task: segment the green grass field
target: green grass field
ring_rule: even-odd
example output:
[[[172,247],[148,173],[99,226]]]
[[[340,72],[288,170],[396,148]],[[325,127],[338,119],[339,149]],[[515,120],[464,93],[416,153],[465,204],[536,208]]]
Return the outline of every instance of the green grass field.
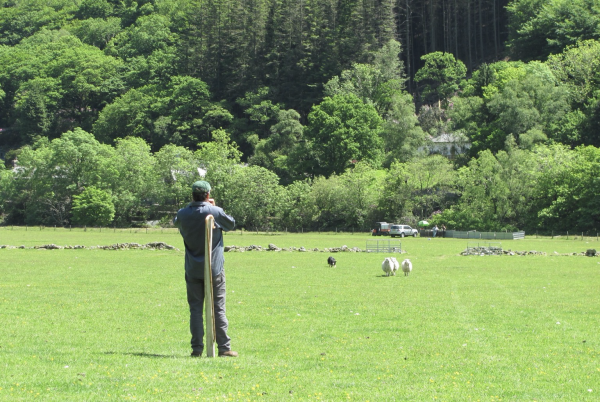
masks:
[[[188,319],[183,268],[183,251],[121,250],[58,250],[0,249],[0,400],[89,401],[137,400],[154,401],[221,400],[496,401],[596,401],[600,390],[600,258],[552,255],[600,247],[596,239],[530,239],[501,242],[504,249],[545,251],[548,256],[459,256],[467,245],[467,240],[408,238],[401,242],[415,268],[410,276],[382,277],[380,253],[336,253],[337,267],[328,268],[324,252],[260,252],[226,253],[227,305],[233,349],[241,353],[239,358],[190,359]],[[162,241],[182,249],[182,239],[173,231],[119,231],[0,228],[0,245],[107,245],[117,243]],[[364,247],[368,234],[255,234],[235,232],[225,235],[225,244],[290,247]]]

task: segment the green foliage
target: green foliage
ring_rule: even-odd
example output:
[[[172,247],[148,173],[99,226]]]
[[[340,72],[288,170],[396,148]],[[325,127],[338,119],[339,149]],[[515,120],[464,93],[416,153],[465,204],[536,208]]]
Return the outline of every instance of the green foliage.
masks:
[[[79,8],[76,14],[76,18],[83,20],[90,18],[103,19],[111,16],[114,10],[113,5],[106,0],[84,0],[79,4]]]
[[[210,94],[206,84],[197,78],[174,76],[167,86],[157,85],[148,85],[138,89],[132,89],[109,105],[104,108],[94,126],[94,132],[98,137],[107,142],[128,136],[134,136],[144,139],[156,149],[170,143],[181,146],[192,147],[201,142],[210,141],[210,132],[227,124],[232,120],[231,114],[218,104],[210,102]]]
[[[324,95],[330,97],[339,94],[352,94],[357,96],[365,103],[374,105],[378,112],[382,115],[389,111],[393,107],[394,96],[401,93],[405,79],[403,69],[403,62],[397,57],[401,51],[400,43],[395,40],[391,40],[374,54],[373,62],[369,64],[354,63],[351,70],[344,70],[340,75],[333,78],[324,85]]]
[[[278,223],[279,230],[290,229],[297,229],[310,228],[314,225],[319,213],[318,207],[313,198],[313,194],[311,182],[307,181],[295,181],[284,188],[283,200],[281,208],[281,219]]]
[[[600,10],[596,1],[592,0],[555,0],[551,1],[529,0],[514,0],[507,6],[510,16],[510,35],[508,45],[512,53],[518,58],[524,60],[545,60],[549,55],[559,53],[565,48],[583,40],[600,38]]]
[[[265,169],[277,175],[279,184],[289,184],[289,188],[274,187],[278,200],[267,214],[252,220],[245,207],[240,210],[246,225],[260,227],[363,227],[369,220],[426,217],[443,209],[445,215],[469,227],[537,227],[538,211],[527,198],[518,202],[503,193],[492,193],[474,178],[478,173],[509,182],[502,158],[519,156],[539,167],[540,144],[600,145],[600,49],[598,45],[598,9],[596,0],[510,0],[510,61],[494,61],[506,56],[503,46],[506,19],[497,2],[359,2],[231,0],[226,1],[152,0],[27,0],[4,2],[0,20],[0,141],[10,160],[20,152],[18,169],[3,172],[2,211],[10,222],[69,224],[74,197],[91,186],[114,195],[115,217],[118,226],[155,218],[187,201],[189,181],[197,178],[200,167],[220,193],[235,175],[266,184],[273,178]],[[472,143],[471,156],[476,157],[456,181],[449,162],[419,155],[419,149],[426,149],[427,137],[441,134],[466,135]],[[557,226],[561,216],[582,225],[583,208],[571,215],[556,199],[556,207],[544,204],[543,225]],[[413,96],[404,90],[405,79],[416,72],[414,80],[422,97],[417,117]],[[348,190],[355,179],[373,192],[360,204]],[[392,172],[384,185],[363,163]],[[442,184],[417,186],[425,173],[445,178]],[[574,192],[580,189],[552,175],[544,181]],[[588,176],[569,165],[566,175]],[[471,78],[465,82],[466,68],[461,60],[468,60]],[[539,194],[568,198],[536,187]],[[255,168],[242,172],[239,165],[244,162]],[[513,173],[530,187],[530,178]],[[471,204],[485,212],[470,214]],[[505,191],[520,191],[514,183]],[[226,201],[233,206],[237,193]],[[407,39],[405,47],[394,38]],[[465,156],[454,163],[466,164]]]
[[[113,56],[117,56],[125,60],[139,56],[148,56],[157,51],[168,51],[170,46],[176,42],[177,36],[170,31],[169,26],[169,22],[166,17],[156,14],[141,17],[136,20],[135,24],[127,28],[110,41],[106,49],[106,53]]]
[[[328,176],[334,173],[341,173],[352,164],[354,160],[367,162],[377,167],[380,163],[383,151],[383,142],[380,136],[383,122],[373,106],[363,103],[356,95],[348,94],[325,98],[320,104],[315,106],[308,117],[309,123],[306,132],[306,136],[310,141],[309,147],[312,169],[306,173]]]
[[[384,142],[384,148],[385,156],[384,165],[388,166],[395,161],[405,162],[415,156],[420,146],[424,145],[426,138],[426,134],[419,125],[419,121],[415,113],[415,108],[412,97],[409,93],[395,93],[392,99],[391,106],[385,117],[382,135]]]
[[[540,172],[539,166],[529,152],[517,148],[513,140],[509,138],[506,151],[499,151],[495,156],[489,151],[483,151],[479,154],[477,159],[472,159],[469,164],[458,171],[457,187],[461,195],[459,202],[436,217],[435,223],[444,223],[448,226],[461,230],[497,230],[495,231],[522,229],[526,227],[531,227],[529,220],[537,205],[535,201],[535,193],[539,178]]]
[[[122,31],[121,20],[116,17],[110,17],[105,19],[101,18],[90,18],[83,20],[77,20],[73,22],[71,26],[66,26],[65,28],[72,32],[76,36],[84,43],[93,46],[104,49],[113,38]]]
[[[73,1],[65,0],[29,0],[25,1],[9,1],[3,2],[2,11],[0,14],[0,44],[4,44],[13,46],[17,44],[22,40],[34,34],[42,28],[51,29],[59,29],[69,18],[71,13],[75,12],[76,6]]]
[[[242,145],[242,150],[249,154],[251,148],[256,146],[260,140],[264,139],[269,137],[270,129],[279,119],[283,106],[280,104],[274,104],[269,98],[269,87],[261,87],[254,91],[250,91],[246,93],[244,97],[239,98],[235,101],[244,111],[244,117],[237,120],[234,124],[234,138],[238,143]]]
[[[405,163],[393,163],[387,173],[378,202],[379,213],[385,221],[398,222],[410,220],[415,215],[418,219],[427,219],[433,212],[448,206],[450,195],[454,189],[455,173],[451,164],[446,158],[439,155],[429,155],[431,156],[417,158]]]
[[[115,207],[115,222],[120,226],[126,226],[134,222],[145,222],[148,218],[159,183],[156,179],[156,161],[151,154],[149,145],[142,138],[129,137],[116,140],[113,157],[110,162],[110,167],[103,173],[103,177],[112,193]]]
[[[4,48],[0,55],[0,85],[5,93],[4,103],[6,107],[0,114],[0,124],[13,130],[12,137],[17,144],[31,144],[36,136],[41,135],[53,138],[59,137],[61,133],[79,127],[89,131],[100,109],[118,95],[124,87],[118,72],[122,65],[119,60],[106,56],[96,47],[82,44],[77,38],[66,31],[53,31],[42,30],[13,48]]]
[[[101,144],[90,134],[80,129],[75,129],[50,142],[44,139],[22,149],[18,157],[18,169],[14,172],[12,188],[4,200],[10,206],[7,211],[10,220],[23,220],[29,224],[63,225],[69,222],[73,197],[89,186],[94,186],[106,189],[109,169],[114,151],[111,147]]]
[[[547,229],[552,228],[556,230],[572,231],[576,230],[595,230],[600,222],[598,193],[600,172],[600,151],[594,147],[580,147],[572,151],[562,146],[555,146],[550,148],[539,148],[536,153],[542,167],[535,194],[537,203],[537,227]]]
[[[113,220],[115,213],[115,208],[113,204],[111,194],[100,189],[90,186],[85,189],[82,193],[73,197],[73,205],[72,210],[74,223],[81,225],[92,226],[107,226]]]
[[[595,40],[587,40],[565,48],[562,53],[551,55],[546,63],[550,68],[556,78],[568,88],[570,98],[575,106],[581,107],[585,104],[587,99],[600,87],[600,77],[597,72],[600,71],[600,42]]]
[[[297,173],[293,172],[293,168],[288,160],[289,155],[295,152],[299,142],[303,141],[303,132],[304,128],[300,122],[300,116],[295,110],[280,110],[277,123],[271,126],[271,135],[268,137],[259,141],[256,145],[254,155],[249,160],[249,164],[262,166],[274,172],[280,177],[283,182],[289,182]]]
[[[284,196],[283,188],[279,186],[279,179],[275,174],[264,168],[257,166],[251,166],[245,167],[236,165],[230,175],[226,177],[210,192],[218,205],[223,207],[225,211],[236,219],[236,226],[248,229],[267,229],[273,227],[272,219],[278,217]]]
[[[478,82],[487,84],[481,88],[481,96],[468,96],[464,98],[454,98],[452,108],[449,112],[453,122],[453,128],[464,132],[472,141],[472,156],[485,149],[496,152],[502,149],[508,136],[512,134],[517,140],[521,147],[530,148],[536,143],[565,136],[561,132],[564,128],[563,124],[569,118],[574,121],[573,116],[568,115],[570,107],[568,100],[569,90],[558,81],[548,66],[539,62],[521,63],[501,62],[486,66],[484,75],[488,78],[482,81],[482,75],[476,75],[469,85],[477,86]],[[469,90],[466,94],[476,94],[474,90]]]
[[[424,62],[424,66],[419,69],[416,74],[414,79],[415,81],[424,83],[424,87],[422,91],[423,100],[427,103],[446,101],[451,97],[458,92],[461,82],[465,78],[467,70],[463,62],[457,59],[450,53],[434,52],[420,57]]]
[[[380,175],[367,163],[362,162],[348,169],[341,175],[332,175],[328,178],[319,177],[314,180],[311,194],[317,213],[314,219],[315,223],[322,229],[333,230],[333,228],[357,229],[362,230],[368,229],[376,211],[377,201],[377,192],[380,182]]]
[[[184,147],[169,144],[162,147],[159,151],[154,154],[155,163],[155,172],[158,180],[157,193],[158,200],[162,200],[163,207],[175,210],[179,207],[182,207],[190,198],[190,184],[197,180],[199,176],[198,168],[200,163],[196,155],[190,150]]]

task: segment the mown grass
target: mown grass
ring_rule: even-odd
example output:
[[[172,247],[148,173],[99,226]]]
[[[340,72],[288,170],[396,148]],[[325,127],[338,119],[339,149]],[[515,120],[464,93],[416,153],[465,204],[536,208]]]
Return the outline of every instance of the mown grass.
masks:
[[[380,265],[383,254],[337,253],[338,267],[328,268],[325,252],[262,252],[226,253],[228,313],[233,348],[241,353],[238,359],[190,359],[187,304],[185,298],[182,251],[128,250],[124,251],[0,249],[0,369],[0,400],[102,401],[113,400],[358,400],[363,401],[422,400],[503,400],[574,401],[597,400],[600,389],[600,356],[599,313],[600,258],[556,256],[552,253],[578,252],[598,246],[596,241],[534,239],[501,242],[505,249],[546,251],[550,256],[464,257],[458,254],[467,246],[467,240],[410,238],[401,241],[415,268],[410,276],[383,277]],[[122,242],[164,241],[182,249],[181,239],[175,233],[37,231],[0,229],[0,244],[21,245],[104,245]],[[235,232],[224,237],[227,244],[295,247],[365,247],[368,234],[314,234],[260,235]]]

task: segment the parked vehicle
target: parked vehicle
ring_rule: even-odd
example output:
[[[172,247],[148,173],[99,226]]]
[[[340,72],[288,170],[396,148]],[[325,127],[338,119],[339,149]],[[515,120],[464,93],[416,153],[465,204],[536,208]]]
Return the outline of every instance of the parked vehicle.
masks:
[[[410,226],[406,225],[397,225],[395,224],[391,226],[390,231],[390,235],[392,238],[397,236],[401,237],[410,236],[417,237],[418,235],[418,231]]]
[[[385,236],[390,235],[390,228],[391,224],[386,222],[376,222],[373,229],[371,230],[373,236]]]

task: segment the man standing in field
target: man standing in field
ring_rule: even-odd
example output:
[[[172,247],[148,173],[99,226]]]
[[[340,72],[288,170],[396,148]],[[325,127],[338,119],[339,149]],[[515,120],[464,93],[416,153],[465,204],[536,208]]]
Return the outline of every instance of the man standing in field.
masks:
[[[199,357],[203,354],[204,344],[203,308],[205,294],[204,287],[204,267],[205,245],[205,218],[209,215],[213,215],[215,223],[212,238],[212,270],[216,341],[218,348],[218,356],[227,357],[237,357],[238,353],[230,349],[230,339],[227,334],[228,322],[225,313],[226,283],[225,279],[224,266],[223,230],[228,231],[235,227],[235,219],[224,212],[222,208],[215,206],[214,200],[210,196],[211,185],[205,181],[198,181],[192,184],[192,192],[193,202],[178,211],[174,221],[183,238],[185,246],[185,274],[188,302],[190,310],[190,322],[192,357]]]

